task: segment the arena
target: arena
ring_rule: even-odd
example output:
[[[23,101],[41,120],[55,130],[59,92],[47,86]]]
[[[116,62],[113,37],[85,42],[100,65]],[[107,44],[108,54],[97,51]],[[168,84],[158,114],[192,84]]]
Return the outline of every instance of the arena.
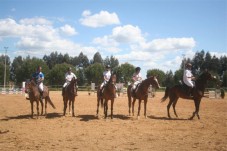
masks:
[[[156,92],[155,98],[149,98],[147,108],[147,116],[146,120],[143,115],[143,103],[141,109],[141,115],[139,121],[136,116],[128,116],[128,105],[127,96],[122,94],[114,101],[114,116],[113,120],[109,118],[103,120],[103,109],[100,108],[100,114],[98,119],[96,115],[96,108],[97,104],[95,92],[88,96],[88,92],[79,92],[75,104],[75,111],[76,117],[72,117],[71,115],[63,116],[63,103],[60,91],[51,91],[50,96],[57,109],[53,109],[49,104],[47,116],[40,116],[37,120],[35,108],[35,115],[33,119],[30,118],[31,111],[30,108],[30,103],[23,94],[0,94],[0,151],[27,150],[51,150],[55,151],[70,150],[114,150],[118,151],[131,150],[167,151],[171,150],[178,151],[196,151],[194,150],[205,151],[214,150],[223,151],[227,150],[227,99],[215,99],[203,98],[200,107],[200,120],[196,117],[192,120],[188,120],[194,110],[194,101],[179,99],[176,108],[179,118],[175,118],[171,107],[170,113],[173,119],[168,119],[166,107],[168,102],[160,103],[160,99],[164,96],[164,92]],[[136,115],[138,104],[136,101],[135,110]]]

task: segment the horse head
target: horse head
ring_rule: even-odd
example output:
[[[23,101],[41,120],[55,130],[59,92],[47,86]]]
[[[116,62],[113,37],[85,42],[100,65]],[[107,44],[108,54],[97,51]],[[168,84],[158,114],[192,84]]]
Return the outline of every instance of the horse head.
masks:
[[[152,76],[148,78],[150,82],[151,85],[156,88],[160,88],[159,82],[158,81],[157,76]]]
[[[116,75],[115,74],[111,75],[111,76],[108,82],[108,83],[113,84],[117,83],[116,82]]]

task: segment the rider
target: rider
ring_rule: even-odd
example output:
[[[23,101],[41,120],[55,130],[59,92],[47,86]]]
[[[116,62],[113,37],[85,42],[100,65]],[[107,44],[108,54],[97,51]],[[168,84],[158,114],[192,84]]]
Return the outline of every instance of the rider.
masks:
[[[77,79],[76,75],[72,72],[72,68],[70,67],[69,66],[65,75],[65,82],[63,86],[62,93],[63,96],[65,88],[69,85],[69,84],[73,77],[76,79]],[[77,97],[77,90],[75,93]]]
[[[132,90],[132,94],[135,95],[135,90],[137,85],[142,82],[142,77],[140,72],[141,68],[140,67],[136,67],[135,70],[135,71],[132,77],[133,83]]]
[[[190,96],[191,96],[191,91],[194,86],[194,82],[191,80],[195,80],[195,78],[192,73],[191,70],[192,65],[189,63],[187,63],[185,67],[184,73],[183,76],[183,80],[185,84],[189,87],[187,94]]]
[[[32,79],[36,81],[35,82],[38,86],[39,92],[40,90],[40,96],[42,100],[43,98],[43,92],[44,88],[43,84],[44,78],[44,74],[42,72],[42,67],[40,66],[38,66],[36,72],[32,74]]]
[[[106,70],[103,72],[103,76],[104,80],[102,84],[100,86],[100,95],[102,95],[103,88],[107,83],[109,80],[111,76],[111,70],[110,65],[106,65]],[[117,93],[116,92],[115,97],[117,97]]]

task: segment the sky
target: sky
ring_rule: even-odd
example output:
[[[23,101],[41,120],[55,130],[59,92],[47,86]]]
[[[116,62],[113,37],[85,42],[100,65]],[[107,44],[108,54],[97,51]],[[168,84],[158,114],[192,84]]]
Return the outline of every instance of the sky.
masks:
[[[200,52],[202,50],[218,57],[223,56],[227,56],[227,0],[0,0],[0,55],[5,53],[5,47],[7,47],[7,54],[10,58],[12,62],[15,57],[20,56],[24,57],[28,56],[41,58],[44,56],[56,51],[63,54],[67,53],[73,57],[77,56],[81,52],[91,60],[95,53],[99,52],[104,60],[107,57],[113,56],[119,60],[120,64],[127,62],[135,66],[140,66],[143,77],[145,77],[147,70],[155,69],[159,69],[165,72],[179,70],[183,57],[189,58],[193,58],[196,52]]]

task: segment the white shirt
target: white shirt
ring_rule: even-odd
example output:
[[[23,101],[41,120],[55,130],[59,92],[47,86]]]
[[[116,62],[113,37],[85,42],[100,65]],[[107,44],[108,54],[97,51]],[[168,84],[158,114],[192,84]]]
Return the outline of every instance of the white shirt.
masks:
[[[132,77],[132,78],[134,82],[138,81],[142,81],[142,77],[140,73],[136,74],[138,73],[134,73]]]
[[[66,82],[70,82],[71,81],[74,76],[76,80],[77,79],[76,75],[72,72],[71,73],[67,72],[65,75],[65,78]]]
[[[193,81],[192,83],[191,77],[194,75],[190,72],[192,71],[187,69],[184,71],[183,79],[184,83],[189,86],[192,87],[194,86]]]
[[[110,77],[111,77],[111,73],[109,69],[108,71],[104,71],[103,73],[104,79],[105,81],[109,81]]]

